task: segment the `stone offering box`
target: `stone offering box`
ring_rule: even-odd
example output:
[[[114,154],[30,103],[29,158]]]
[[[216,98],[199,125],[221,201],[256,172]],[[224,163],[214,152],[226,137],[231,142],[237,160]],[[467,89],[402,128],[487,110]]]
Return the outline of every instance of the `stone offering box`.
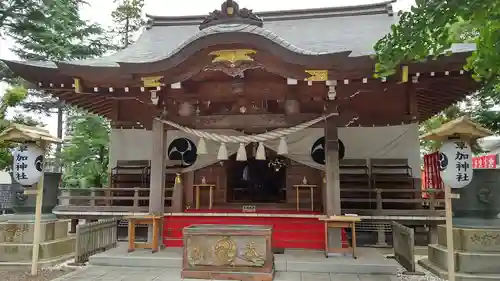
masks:
[[[189,278],[219,280],[268,281],[273,280],[274,270],[274,259],[271,248],[271,242],[272,226],[236,225],[193,225],[183,229],[184,249],[183,257],[182,278]]]

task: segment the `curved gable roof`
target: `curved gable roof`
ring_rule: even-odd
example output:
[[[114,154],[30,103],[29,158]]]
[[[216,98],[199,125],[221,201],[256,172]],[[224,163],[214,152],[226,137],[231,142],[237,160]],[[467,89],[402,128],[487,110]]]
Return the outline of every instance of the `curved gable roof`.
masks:
[[[93,59],[69,61],[59,63],[49,62],[14,62],[34,67],[51,68],[79,66],[112,68],[119,67],[120,63],[127,64],[139,64],[155,62],[170,58],[194,41],[219,34],[235,33],[243,33],[260,36],[273,42],[282,47],[298,54],[318,56],[328,54],[350,52],[350,57],[356,57],[370,55],[374,53],[373,47],[377,41],[390,32],[391,25],[397,22],[397,17],[393,16],[391,3],[396,2],[392,0],[373,4],[354,6],[283,11],[275,11],[256,13],[264,22],[263,27],[246,24],[218,24],[199,30],[200,23],[208,17],[206,15],[171,17],[147,15],[150,17],[149,25],[134,44],[113,54]],[[454,44],[451,52],[468,52],[475,49],[474,44]]]
[[[359,6],[324,8],[301,10],[263,12],[255,14],[263,18],[264,26],[260,27],[246,24],[224,24],[214,25],[200,31],[198,26],[207,16],[200,16],[165,17],[148,15],[150,19],[150,25],[144,31],[135,43],[125,49],[110,55],[98,58],[85,60],[67,61],[64,65],[77,65],[101,67],[119,67],[119,63],[147,63],[167,59],[196,39],[223,33],[236,32],[260,35],[291,51],[306,55],[316,55],[352,51],[351,56],[360,56],[372,54],[374,44],[390,30],[390,26],[397,21],[393,16],[390,4],[395,1],[385,1],[379,3]],[[57,68],[57,64],[50,62],[43,63],[37,62],[35,66],[53,68]]]

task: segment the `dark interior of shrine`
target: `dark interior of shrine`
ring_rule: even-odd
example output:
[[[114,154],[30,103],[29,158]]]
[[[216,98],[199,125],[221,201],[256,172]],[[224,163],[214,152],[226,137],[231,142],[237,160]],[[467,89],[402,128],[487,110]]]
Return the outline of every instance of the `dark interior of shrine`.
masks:
[[[250,148],[247,148],[247,161],[236,161],[236,154],[232,155],[227,162],[228,188],[228,201],[237,202],[268,203],[286,202],[286,164],[286,160],[279,156],[273,151],[266,149],[266,160],[259,160],[255,159],[255,150],[250,144]]]

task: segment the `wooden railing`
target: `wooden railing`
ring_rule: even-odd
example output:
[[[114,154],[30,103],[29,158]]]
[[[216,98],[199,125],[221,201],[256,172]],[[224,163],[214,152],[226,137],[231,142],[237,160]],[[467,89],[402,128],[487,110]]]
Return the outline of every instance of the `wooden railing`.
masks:
[[[436,199],[436,192],[429,192],[429,198],[422,198],[422,194],[426,192],[419,189],[401,188],[397,189],[389,188],[374,189],[372,188],[341,188],[341,195],[342,211],[356,213],[360,215],[393,215],[428,216],[439,216],[444,215],[440,207],[444,206],[444,199]],[[59,205],[55,208],[55,213],[64,215],[64,212],[80,212],[85,215],[91,212],[98,213],[121,212],[148,212],[149,198],[149,188],[137,188],[101,188],[79,189],[63,188],[59,197]],[[169,212],[169,207],[171,204],[172,188],[165,188],[165,212]],[[319,196],[316,200],[320,201]],[[308,198],[304,198],[306,202]]]
[[[362,203],[366,208],[359,209],[342,207],[343,210],[348,210],[359,214],[368,215],[433,215],[440,216],[443,211],[441,210],[444,205],[445,200],[436,198],[436,192],[429,192],[418,189],[397,189],[389,188],[385,189],[353,188],[341,188],[341,193],[356,193],[356,197],[345,197],[341,195],[341,202],[344,206],[350,203]],[[423,193],[428,193],[430,197],[426,198],[421,197]],[[386,198],[388,197],[397,197],[395,198]]]
[[[118,222],[116,218],[83,224],[77,226],[76,233],[75,260],[75,264],[82,264],[88,261],[89,257],[97,253],[116,247],[117,243],[117,226]]]
[[[59,203],[54,211],[67,211],[120,212],[147,212],[149,204],[149,196],[150,188],[145,188],[136,187],[132,188],[89,188],[85,189],[79,188],[60,188]],[[173,188],[165,188],[165,206],[168,208],[171,204],[171,200]]]

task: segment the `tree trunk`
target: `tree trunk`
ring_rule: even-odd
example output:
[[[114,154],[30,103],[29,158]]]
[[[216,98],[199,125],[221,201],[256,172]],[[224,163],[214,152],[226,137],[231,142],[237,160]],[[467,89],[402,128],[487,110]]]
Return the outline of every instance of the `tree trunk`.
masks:
[[[63,109],[62,104],[58,104],[57,119],[57,138],[62,139],[63,135]],[[57,144],[56,151],[57,159],[57,170],[58,172],[62,172],[62,165],[61,156],[62,148],[62,144]]]

